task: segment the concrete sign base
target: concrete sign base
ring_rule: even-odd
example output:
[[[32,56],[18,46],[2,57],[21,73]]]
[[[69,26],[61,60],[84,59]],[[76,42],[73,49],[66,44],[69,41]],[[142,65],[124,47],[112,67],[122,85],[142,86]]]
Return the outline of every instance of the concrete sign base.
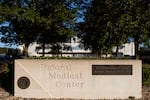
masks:
[[[15,86],[14,95],[18,97],[33,98],[65,98],[88,99],[126,99],[130,97],[141,98],[142,96],[142,76],[141,61],[137,60],[15,60]]]

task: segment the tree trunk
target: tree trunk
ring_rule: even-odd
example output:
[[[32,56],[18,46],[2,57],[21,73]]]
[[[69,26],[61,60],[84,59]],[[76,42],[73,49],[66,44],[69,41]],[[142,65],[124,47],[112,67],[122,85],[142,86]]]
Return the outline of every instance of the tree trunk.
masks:
[[[59,45],[57,43],[57,57],[59,57],[59,52],[60,54],[59,49]]]
[[[102,57],[103,52],[101,48],[100,50],[100,60]]]
[[[43,41],[42,46],[42,55],[44,58],[45,54],[45,41]]]
[[[116,57],[118,57],[119,50],[119,46],[117,44],[116,51]]]
[[[101,59],[102,57],[102,50],[101,49],[97,50],[97,54],[96,52],[97,58]]]
[[[139,43],[136,39],[134,42],[135,48],[135,59],[139,59],[139,52],[138,51],[139,47]]]
[[[29,43],[25,43],[25,46],[23,51],[23,55],[26,59],[28,56],[28,51]]]

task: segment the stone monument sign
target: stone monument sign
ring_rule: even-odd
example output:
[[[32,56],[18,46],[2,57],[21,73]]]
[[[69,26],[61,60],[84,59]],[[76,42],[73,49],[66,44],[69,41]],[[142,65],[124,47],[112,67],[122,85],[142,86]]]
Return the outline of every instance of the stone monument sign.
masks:
[[[64,98],[87,99],[118,99],[116,98],[122,99],[126,99],[130,97],[141,98],[142,80],[142,76],[141,61],[137,60],[15,60],[15,86],[14,95],[18,97],[33,98]]]

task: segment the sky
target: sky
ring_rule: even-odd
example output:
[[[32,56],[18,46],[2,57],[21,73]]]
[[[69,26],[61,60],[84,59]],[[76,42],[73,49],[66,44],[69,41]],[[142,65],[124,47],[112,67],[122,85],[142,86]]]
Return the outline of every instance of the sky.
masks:
[[[4,43],[0,42],[0,48],[12,48],[16,49],[17,47],[17,45],[13,45],[9,43]],[[3,26],[8,26],[9,23],[8,22],[4,22],[4,24],[1,24],[0,27]],[[0,34],[0,39],[2,36],[0,32]]]
[[[17,47],[17,45],[8,44],[0,42],[0,48],[12,48],[16,49]]]

